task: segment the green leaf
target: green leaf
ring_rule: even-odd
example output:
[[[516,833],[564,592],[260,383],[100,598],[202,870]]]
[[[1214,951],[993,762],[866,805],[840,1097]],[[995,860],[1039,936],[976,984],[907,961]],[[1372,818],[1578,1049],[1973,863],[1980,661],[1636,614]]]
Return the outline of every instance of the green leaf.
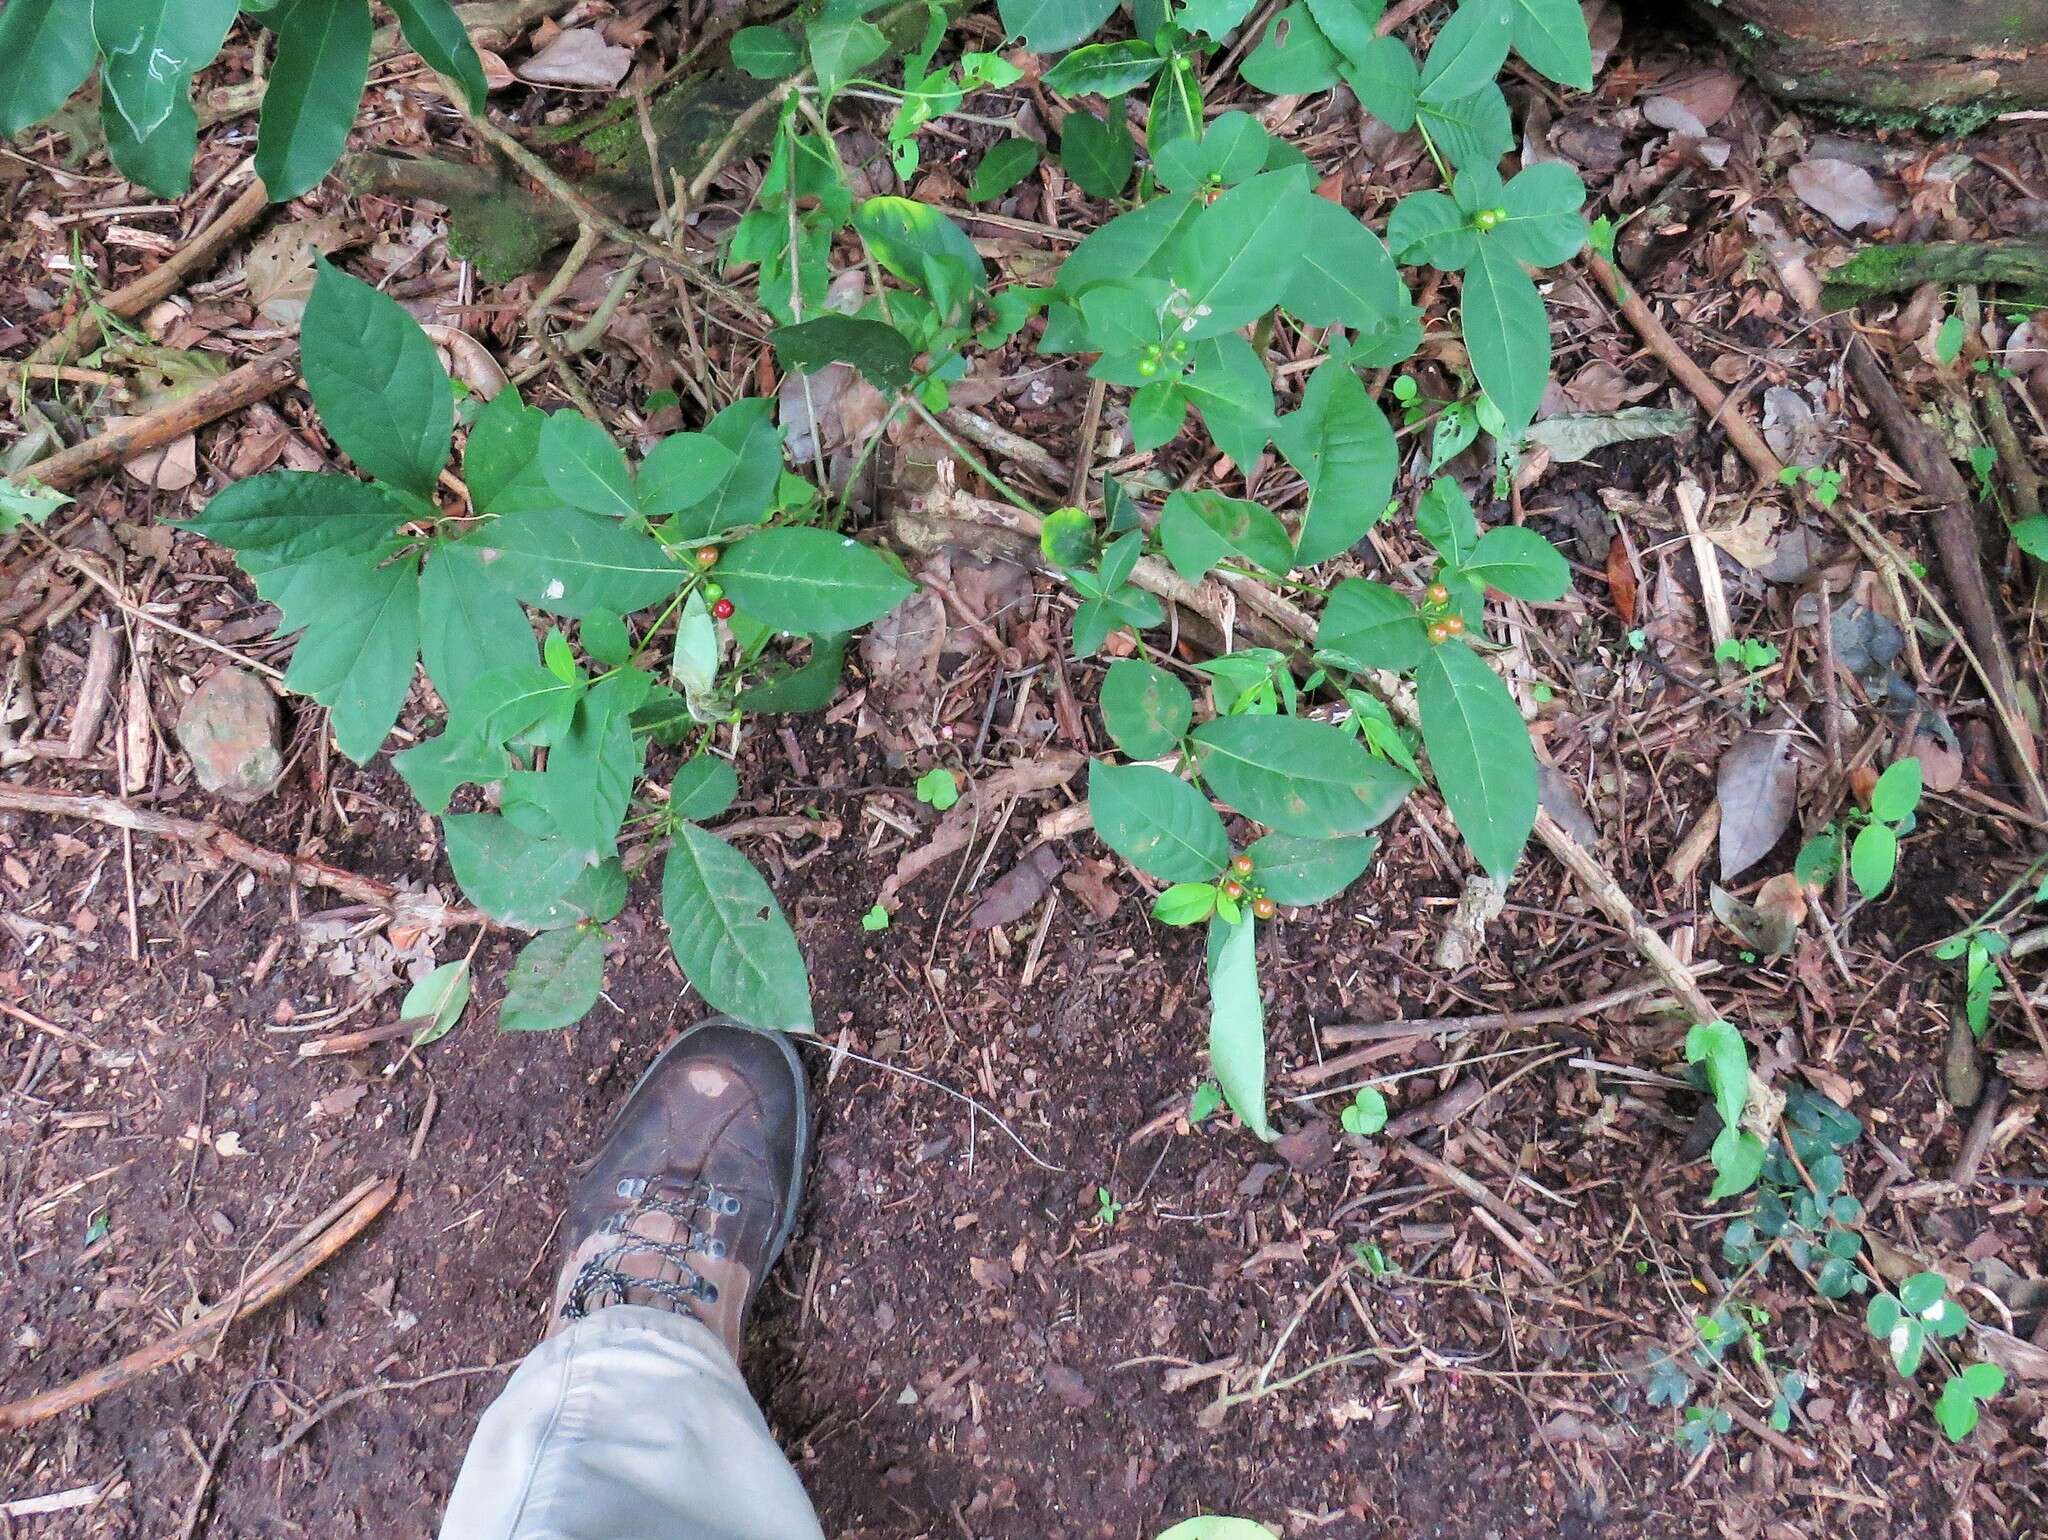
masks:
[[[752,78],[767,80],[781,80],[796,74],[803,67],[804,57],[802,47],[782,28],[767,26],[750,26],[741,29],[733,35],[729,45],[730,56],[734,65]]]
[[[1160,768],[1095,761],[1090,768],[1088,804],[1096,832],[1106,845],[1142,870],[1166,882],[1197,882],[1221,875],[1229,860],[1229,841],[1221,820],[1199,789]]]
[[[1412,787],[1403,773],[1371,756],[1353,737],[1330,724],[1305,718],[1239,716],[1214,719],[1193,732],[1200,777],[1222,801],[1273,830],[1309,838],[1330,838],[1366,832],[1390,815]]]
[[[621,617],[608,610],[596,609],[585,616],[579,627],[578,640],[593,663],[619,668],[628,664],[634,651],[632,638]]]
[[[1171,493],[1159,520],[1159,536],[1168,560],[1182,577],[1195,582],[1219,562],[1236,559],[1271,572],[1286,573],[1293,557],[1293,542],[1278,517],[1255,503],[1205,490]]]
[[[733,456],[732,466],[702,500],[682,510],[663,528],[672,538],[688,543],[714,538],[731,530],[760,522],[773,508],[783,467],[782,430],[774,421],[775,400],[772,396],[743,398],[722,410],[706,425],[704,432]]]
[[[1461,569],[1476,551],[1480,536],[1472,505],[1454,478],[1436,477],[1418,501],[1415,518],[1417,529],[1453,569]]]
[[[1378,24],[1385,6],[1377,0],[1307,0],[1306,7],[1315,30],[1347,65],[1355,66],[1371,57],[1380,39]]]
[[[1434,41],[1421,73],[1421,98],[1437,103],[1458,100],[1493,82],[1505,60],[1511,42],[1514,0],[1460,0]]]
[[[1376,1088],[1367,1086],[1359,1089],[1351,1104],[1342,1109],[1339,1122],[1346,1132],[1355,1136],[1368,1137],[1384,1129],[1388,1121],[1389,1111],[1384,1095]]]
[[[11,0],[0,16],[0,58],[8,62],[0,75],[0,138],[10,138],[56,113],[88,78],[96,53],[91,27],[82,24],[75,0]]]
[[[1199,137],[1179,138],[1160,148],[1155,158],[1155,175],[1162,184],[1173,191],[1196,193],[1207,187],[1236,186],[1265,169],[1275,141],[1256,119],[1239,110],[1217,116]]]
[[[631,474],[623,450],[601,426],[574,410],[561,410],[548,417],[539,440],[540,459],[550,490],[564,504],[587,513],[620,518],[639,511]]]
[[[700,751],[680,767],[671,785],[668,810],[672,816],[698,823],[717,816],[729,809],[738,794],[739,785],[736,773],[727,761],[712,753]]]
[[[1417,101],[1415,122],[1427,131],[1453,167],[1494,164],[1514,147],[1515,138],[1506,99],[1498,86],[1491,83],[1457,101]]]
[[[1412,669],[1422,661],[1429,648],[1426,627],[1414,603],[1394,589],[1371,580],[1349,579],[1340,582],[1330,595],[1319,622],[1316,638],[1316,657],[1348,669]]]
[[[842,673],[847,640],[844,634],[813,638],[810,658],[800,666],[770,677],[739,692],[734,703],[743,711],[757,713],[804,713],[820,711],[832,703]]]
[[[468,694],[485,674],[532,656],[533,630],[518,602],[489,575],[476,544],[466,541],[436,543],[427,560],[419,590],[420,650],[429,678],[444,701],[451,705]]]
[[[1861,894],[1867,898],[1876,898],[1889,887],[1896,872],[1899,837],[1891,827],[1873,821],[1858,832],[1851,846],[1849,861],[1850,874]]]
[[[1134,150],[1130,136],[1120,125],[1113,126],[1098,115],[1076,109],[1069,114],[1060,127],[1060,165],[1086,195],[1099,198],[1119,198],[1127,185],[1134,162]]]
[[[942,316],[964,306],[972,292],[985,286],[985,264],[964,230],[946,216],[925,205],[906,198],[887,196],[866,199],[855,210],[854,224],[868,250],[883,267],[900,279],[921,285]]]
[[[1185,233],[1203,213],[1205,206],[1186,194],[1176,194],[1156,199],[1113,219],[1083,239],[1061,266],[1055,282],[1058,293],[1076,298],[1091,285],[1104,282],[1121,282],[1143,276],[1162,276]]]
[[[405,513],[382,489],[343,475],[286,471],[236,481],[212,498],[194,520],[182,526],[234,551],[252,573],[293,565],[322,554],[370,552],[391,538]]]
[[[1936,1272],[1924,1271],[1911,1276],[1898,1286],[1898,1297],[1905,1310],[1915,1315],[1924,1315],[1946,1298],[1948,1287],[1946,1277]]]
[[[2011,525],[2009,533],[2020,550],[2038,561],[2048,562],[2048,517],[2037,516],[2016,521]]]
[[[182,197],[190,188],[192,167],[197,148],[198,120],[190,100],[182,93],[173,104],[170,115],[146,136],[137,136],[117,108],[112,94],[102,91],[101,122],[110,161],[121,175],[164,198]]]
[[[1511,438],[1532,422],[1549,376],[1551,350],[1547,312],[1537,288],[1518,263],[1496,247],[1482,241],[1476,262],[1464,272],[1461,301],[1463,336],[1479,382],[1504,419]]]
[[[271,199],[278,203],[297,197],[321,181],[341,156],[367,81],[372,28],[367,0],[287,0],[270,15],[278,40],[262,101],[255,169]]]
[[[889,51],[888,39],[877,26],[849,10],[828,8],[823,15],[805,24],[805,37],[823,106],[828,103],[841,87]]]
[[[828,314],[794,325],[778,328],[770,337],[784,369],[813,372],[837,361],[853,365],[875,388],[889,395],[909,388],[917,379],[915,360],[918,351],[901,332],[879,320]]]
[[[864,930],[871,932],[886,930],[889,926],[891,917],[888,910],[878,902],[861,916],[861,925]]]
[[[644,700],[650,681],[647,675],[625,670],[595,683],[576,705],[569,728],[550,749],[545,772],[515,772],[506,778],[503,805],[508,817],[522,804],[542,809],[560,839],[596,858],[609,857],[617,853],[617,836],[629,808],[645,755],[645,741],[631,731],[631,712]]]
[[[1536,602],[1556,601],[1569,591],[1571,577],[1568,563],[1548,540],[1524,526],[1504,525],[1486,531],[1461,566],[1463,575],[1513,597]]]
[[[1254,922],[1247,918],[1233,925],[1220,917],[1211,920],[1207,964],[1211,1003],[1209,1042],[1212,1072],[1227,1102],[1254,1135],[1269,1142],[1275,1135],[1265,1112],[1266,1054],[1263,1007],[1258,980]]]
[[[558,839],[530,834],[499,814],[451,814],[441,821],[450,867],[469,900],[501,923],[528,929],[555,928],[571,917],[556,904],[587,865],[587,854]]]
[[[1137,40],[1086,45],[1069,53],[1043,75],[1043,85],[1064,96],[1092,94],[1115,99],[1155,77],[1166,60],[1149,44]]]
[[[1178,381],[1161,381],[1135,392],[1129,407],[1129,420],[1134,448],[1143,451],[1166,444],[1178,435],[1185,421],[1188,399],[1186,392]]]
[[[970,203],[993,202],[1007,194],[1037,168],[1041,154],[1040,147],[1032,140],[1021,138],[1001,139],[990,148],[978,164],[971,180],[968,195]]]
[[[793,634],[846,633],[885,614],[916,588],[870,547],[844,536],[817,529],[782,527],[753,533],[729,547],[718,569],[719,579],[735,606],[766,626]]]
[[[481,59],[451,0],[387,0],[399,22],[405,42],[430,68],[455,81],[461,88],[470,112],[480,114],[485,110],[487,85]]]
[[[689,981],[711,1006],[756,1026],[808,1032],[813,1023],[808,976],[794,938],[771,889],[747,859],[724,840],[688,821],[679,824],[663,868],[662,903],[673,953]]]
[[[1135,657],[1111,662],[1100,690],[1100,704],[1106,729],[1119,748],[1132,759],[1152,759],[1168,754],[1186,733],[1192,720],[1193,699],[1185,686],[1172,675]]]
[[[1162,891],[1152,904],[1151,915],[1164,924],[1180,926],[1206,922],[1217,909],[1219,894],[1215,884],[1208,882],[1186,882],[1171,885]]]
[[[998,12],[1007,34],[1020,37],[1031,51],[1043,54],[1061,51],[1078,45],[1106,21],[1116,8],[1116,0],[998,0]]]
[[[1546,161],[1527,167],[1504,186],[1496,206],[1506,210],[1506,217],[1480,238],[1522,262],[1537,267],[1555,266],[1571,259],[1586,245],[1587,227],[1581,213],[1587,195],[1579,176],[1561,161]]]
[[[623,526],[619,521],[565,508],[553,514],[522,512],[498,519],[479,538],[498,553],[487,569],[494,580],[525,602],[550,613],[576,618],[598,607],[624,616],[667,599],[681,585],[683,573],[658,542]]]
[[[1378,839],[1369,836],[1332,839],[1308,839],[1286,834],[1270,834],[1255,842],[1247,851],[1255,863],[1250,882],[1277,903],[1295,906],[1319,903],[1338,896],[1364,873],[1377,849]]]
[[[1299,408],[1276,422],[1272,435],[1282,454],[1308,484],[1309,500],[1294,547],[1293,566],[1310,566],[1350,550],[1378,520],[1390,496],[1400,457],[1393,430],[1348,363],[1333,358],[1318,367],[1307,383]]]
[[[1319,326],[1335,324],[1370,330],[1388,324],[1409,310],[1408,297],[1386,247],[1365,224],[1336,202],[1316,195],[1301,207],[1303,221],[1298,235],[1305,254],[1281,297],[1282,308],[1306,323]]]
[[[348,456],[371,475],[430,501],[449,454],[453,422],[453,390],[433,345],[413,319],[394,300],[339,270],[322,257],[317,260],[317,277],[304,314],[301,333],[302,369],[324,427]]]
[[[1896,826],[1914,813],[1921,798],[1923,787],[1922,767],[1918,758],[1909,756],[1892,763],[1879,777],[1872,789],[1870,801],[1872,817]]]
[[[674,515],[697,506],[735,470],[737,462],[734,452],[708,433],[678,433],[664,437],[644,459],[634,479],[633,493],[640,514],[648,520]]]
[[[1451,271],[1462,270],[1477,258],[1480,238],[1467,211],[1443,192],[1426,188],[1404,197],[1389,217],[1387,241],[1395,259],[1407,264],[1425,264]]]
[[[1341,56],[1315,23],[1306,4],[1290,4],[1268,24],[1262,40],[1240,66],[1239,73],[1246,82],[1271,95],[1306,94],[1327,89],[1338,83]]]
[[[40,526],[57,510],[74,502],[73,498],[46,485],[32,476],[22,480],[0,479],[0,535],[27,524]]]
[[[2007,1383],[2004,1369],[1995,1363],[1980,1362],[1966,1366],[1958,1377],[1967,1392],[1981,1400],[1990,1398],[2000,1393]]]
[[[957,804],[960,799],[958,781],[951,771],[943,767],[935,767],[918,777],[914,787],[917,800],[943,813]]]
[[[1186,318],[1181,334],[1191,341],[1238,330],[1278,304],[1304,254],[1297,225],[1310,194],[1300,171],[1265,173],[1229,190],[1198,214],[1176,245],[1170,264],[1173,278],[1186,293]]]
[[[1177,8],[1176,23],[1188,31],[1221,41],[1230,30],[1240,25],[1254,8],[1256,0],[1182,0]]]
[[[1709,1193],[1710,1199],[1717,1200],[1733,1196],[1749,1189],[1757,1181],[1766,1153],[1764,1145],[1755,1135],[1733,1126],[1725,1126],[1716,1138],[1709,1155],[1718,1173]],[[1848,1272],[1847,1264],[1832,1258],[1823,1269],[1823,1278],[1831,1268]]]
[[[549,512],[561,505],[549,486],[539,446],[549,418],[546,413],[522,404],[515,388],[507,386],[484,407],[469,428],[463,454],[463,476],[475,510],[501,515],[522,511]]]
[[[1151,94],[1146,127],[1146,151],[1155,158],[1169,145],[1183,139],[1200,137],[1203,119],[1203,102],[1200,78],[1192,58],[1177,49],[1170,57],[1166,68]]]
[[[137,142],[149,140],[182,105],[189,113],[189,87],[192,75],[211,61],[219,51],[239,9],[235,0],[94,0],[90,8],[90,29],[104,60],[101,72],[102,88]],[[80,26],[79,8],[74,4],[67,19],[74,28]]]
[[[412,680],[419,642],[418,572],[413,558],[381,559],[389,553],[333,552],[259,577],[259,592],[283,612],[277,634],[301,633],[284,681],[290,690],[311,696],[330,709],[336,746],[355,763],[364,763],[378,750],[398,715]]]
[[[1960,1443],[1977,1427],[1980,1417],[1978,1398],[1970,1391],[1962,1376],[1948,1378],[1934,1406],[1936,1419],[1951,1442]]]
[[[571,1026],[585,1015],[600,996],[604,977],[604,931],[595,925],[578,925],[543,933],[527,943],[507,975],[499,1022],[501,1031],[552,1031]]]
[[[1582,90],[1591,90],[1593,84],[1592,59],[1588,30],[1578,0],[1513,0],[1512,39],[1514,50],[1538,72],[1559,83]]]
[[[464,958],[439,965],[410,987],[400,1006],[400,1023],[420,1023],[411,1040],[410,1047],[419,1048],[440,1040],[457,1024],[471,997],[472,989],[470,961]]]
[[[1455,640],[1429,648],[1417,668],[1417,699],[1423,739],[1437,784],[1463,837],[1485,872],[1505,885],[1534,825],[1538,801],[1537,769],[1526,726],[1504,682],[1467,646]]]
[[[1249,342],[1240,335],[1228,334],[1199,341],[1191,352],[1193,368],[1178,387],[1188,402],[1196,408],[1215,443],[1240,467],[1254,466],[1270,441],[1275,427],[1273,390],[1270,376]]]

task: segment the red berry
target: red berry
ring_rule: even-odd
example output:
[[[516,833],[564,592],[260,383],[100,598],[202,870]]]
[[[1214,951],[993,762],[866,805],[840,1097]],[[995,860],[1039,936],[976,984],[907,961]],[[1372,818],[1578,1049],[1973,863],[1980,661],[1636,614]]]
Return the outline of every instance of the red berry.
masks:
[[[729,619],[735,612],[735,606],[731,600],[724,598],[720,598],[711,605],[711,612],[716,619],[723,620]]]

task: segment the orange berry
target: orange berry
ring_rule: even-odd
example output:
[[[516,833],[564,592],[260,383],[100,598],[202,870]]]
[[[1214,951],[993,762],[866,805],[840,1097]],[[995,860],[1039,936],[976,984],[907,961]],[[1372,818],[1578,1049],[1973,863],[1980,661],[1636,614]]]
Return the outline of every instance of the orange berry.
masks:
[[[1243,897],[1245,890],[1242,883],[1233,878],[1228,878],[1219,884],[1219,889],[1223,896],[1231,900],[1235,901]]]
[[[1277,915],[1277,905],[1274,900],[1266,896],[1262,895],[1253,901],[1252,907],[1254,915],[1261,921],[1270,921]]]
[[[1440,582],[1430,584],[1426,592],[1426,598],[1428,603],[1433,606],[1442,606],[1449,602],[1451,595],[1447,586]]]
[[[708,569],[716,565],[720,559],[720,550],[715,546],[705,546],[697,549],[694,558],[698,566],[703,569]]]
[[[1431,644],[1440,644],[1447,640],[1451,634],[1446,623],[1442,621],[1435,621],[1429,625],[1427,634]]]
[[[1447,636],[1456,636],[1462,634],[1466,628],[1464,619],[1455,613],[1445,617],[1441,623],[1446,632]]]
[[[1253,859],[1249,854],[1239,853],[1232,858],[1231,865],[1232,872],[1239,878],[1250,876],[1254,870],[1255,864]]]

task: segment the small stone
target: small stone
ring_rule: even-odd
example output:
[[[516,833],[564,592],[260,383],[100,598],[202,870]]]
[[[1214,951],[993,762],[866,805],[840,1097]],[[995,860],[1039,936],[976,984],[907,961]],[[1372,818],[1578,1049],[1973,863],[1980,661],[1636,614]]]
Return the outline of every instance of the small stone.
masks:
[[[211,676],[187,702],[175,726],[178,740],[190,758],[200,787],[235,801],[254,802],[274,790],[284,765],[279,748],[281,726],[279,702],[259,678],[243,669],[228,667]]]

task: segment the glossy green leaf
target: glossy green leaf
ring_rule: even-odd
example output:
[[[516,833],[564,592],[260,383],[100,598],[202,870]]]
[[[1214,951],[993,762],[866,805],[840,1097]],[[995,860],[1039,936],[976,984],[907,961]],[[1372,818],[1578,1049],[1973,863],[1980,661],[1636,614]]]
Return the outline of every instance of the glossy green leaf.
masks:
[[[731,806],[739,791],[738,778],[731,764],[713,753],[700,751],[680,767],[671,783],[668,811],[674,817],[700,822],[719,816]]]
[[[1168,560],[1182,577],[1195,582],[1220,562],[1246,563],[1270,572],[1284,573],[1291,562],[1294,543],[1277,517],[1255,503],[1205,490],[1170,494],[1159,520],[1159,536]]]
[[[868,250],[885,269],[903,280],[921,285],[942,316],[965,304],[971,292],[985,286],[986,266],[963,229],[943,214],[911,199],[887,196],[867,199],[857,207],[853,221]]]
[[[1427,132],[1454,167],[1496,163],[1514,147],[1515,138],[1507,102],[1498,85],[1488,84],[1466,97],[1453,101],[1417,101],[1415,122]]]
[[[136,136],[109,93],[101,93],[101,122],[110,161],[122,176],[164,198],[180,198],[189,190],[198,137],[198,117],[189,99],[182,94],[173,102],[171,112],[146,136]]]
[[[1460,567],[1464,575],[1510,596],[1536,602],[1554,602],[1570,590],[1570,567],[1555,547],[1537,532],[1522,526],[1502,525],[1486,531]]]
[[[1088,45],[1071,51],[1042,76],[1045,87],[1066,96],[1093,94],[1114,99],[1157,76],[1165,61],[1147,42],[1122,41]]]
[[[605,932],[597,926],[577,925],[540,934],[527,943],[507,974],[499,1021],[501,1031],[557,1031],[577,1023],[597,1001],[603,987]]]
[[[1549,376],[1551,356],[1548,315],[1534,283],[1512,257],[1483,242],[1476,260],[1464,273],[1461,300],[1461,329],[1478,381],[1501,414],[1511,438],[1532,422]]]
[[[1003,139],[991,146],[977,165],[969,186],[968,199],[974,203],[994,202],[1006,195],[1037,168],[1041,155],[1040,147],[1032,140],[1022,138]]]
[[[787,370],[814,372],[836,362],[851,364],[878,390],[891,394],[908,388],[916,379],[915,360],[918,350],[895,328],[879,320],[830,314],[776,330],[771,338],[782,366]]]
[[[565,921],[565,913],[556,904],[587,865],[587,855],[561,840],[526,832],[500,814],[449,814],[441,823],[450,866],[466,898],[498,922],[526,929],[553,928]]]
[[[1881,773],[1871,791],[1870,802],[1872,817],[1895,826],[1912,815],[1919,803],[1923,792],[1922,766],[1918,758],[1909,756],[1896,761]]]
[[[147,140],[168,122],[181,103],[189,108],[190,77],[216,57],[238,12],[237,0],[93,0],[89,8],[91,32],[103,57],[102,88],[137,141]],[[82,27],[88,8],[71,4],[68,19],[72,27]]]
[[[1514,0],[1461,0],[1438,32],[1422,68],[1420,96],[1427,101],[1440,102],[1457,101],[1493,82],[1506,58],[1511,43]]]
[[[998,14],[1007,33],[1020,38],[1035,53],[1054,53],[1079,45],[1107,20],[1116,8],[1116,0],[998,0]]]
[[[845,633],[880,617],[916,589],[871,547],[844,536],[817,529],[786,527],[756,532],[730,546],[717,571],[731,602],[759,623],[793,634]]]
[[[549,416],[539,438],[540,461],[551,492],[567,507],[609,517],[623,517],[639,511],[632,475],[623,450],[600,425],[575,410],[561,410]]]
[[[1231,849],[1222,821],[1200,791],[1184,780],[1156,767],[1123,765],[1097,760],[1090,765],[1088,804],[1096,832],[1106,845],[1145,872],[1166,882],[1196,882],[1215,878],[1225,870]]]
[[[662,905],[673,953],[687,978],[710,1005],[755,1026],[810,1032],[813,1022],[808,975],[793,935],[769,886],[748,860],[724,840],[688,821],[679,824],[663,868]]]
[[[262,101],[255,168],[272,200],[281,202],[297,197],[319,183],[338,160],[354,122],[367,79],[372,31],[368,0],[287,0],[270,15],[277,42]]]
[[[492,578],[525,603],[553,614],[576,618],[597,607],[625,616],[667,599],[681,584],[684,573],[656,541],[612,519],[565,508],[553,514],[519,513],[495,520],[478,538],[497,555],[487,566]]]
[[[1416,670],[1417,700],[1423,738],[1435,779],[1460,832],[1482,868],[1498,882],[1505,883],[1516,865],[1535,820],[1538,802],[1537,767],[1524,721],[1504,683],[1468,645],[1455,640],[1429,648]]]
[[[413,1048],[427,1046],[446,1036],[458,1022],[472,995],[471,965],[467,957],[437,966],[409,988],[401,1003],[399,1017],[401,1023],[419,1023],[410,1043]]]
[[[1851,845],[1849,859],[1850,874],[1861,894],[1867,898],[1876,898],[1890,886],[1896,871],[1898,855],[1898,836],[1890,826],[1872,822],[1859,831]]]
[[[1352,328],[1374,328],[1390,322],[1408,308],[1408,297],[1385,245],[1363,222],[1334,201],[1318,196],[1301,206],[1303,222],[1300,233],[1304,254],[1281,297],[1282,308],[1310,325],[1340,324]]]
[[[1255,924],[1248,916],[1233,925],[1220,917],[1211,920],[1207,960],[1211,1007],[1209,1041],[1212,1072],[1229,1106],[1255,1135],[1268,1142],[1275,1136],[1266,1114],[1266,1050],[1263,1007],[1257,971]]]
[[[1417,530],[1454,569],[1463,567],[1477,548],[1480,534],[1472,505],[1454,478],[1443,476],[1435,479],[1418,501],[1415,517]]]
[[[458,83],[470,112],[481,114],[485,109],[487,85],[481,59],[451,0],[387,0],[399,23],[406,44],[432,69]]]
[[[1593,86],[1592,57],[1587,24],[1577,0],[1512,0],[1512,42],[1515,51],[1538,72],[1561,84],[1588,91]]]
[[[1151,92],[1146,124],[1146,150],[1155,158],[1168,146],[1182,139],[1199,138],[1203,121],[1203,102],[1201,81],[1193,59],[1184,52],[1175,51]]]
[[[1059,156],[1062,169],[1089,197],[1119,198],[1127,186],[1136,157],[1130,136],[1120,125],[1113,125],[1098,115],[1074,109],[1061,124]]]
[[[1390,496],[1399,463],[1399,451],[1390,425],[1348,363],[1334,358],[1319,366],[1309,379],[1298,410],[1277,420],[1272,436],[1281,453],[1307,483],[1310,496],[1295,544],[1294,566],[1310,566],[1350,550],[1380,518]]]
[[[1365,872],[1378,848],[1376,836],[1357,836],[1335,839],[1308,839],[1286,834],[1270,834],[1253,843],[1248,852],[1256,865],[1249,881],[1277,903],[1294,906],[1320,903],[1338,896]]]
[[[1300,172],[1265,173],[1229,190],[1198,214],[1177,244],[1170,260],[1171,273],[1186,295],[1182,335],[1194,341],[1247,326],[1278,303],[1303,255],[1297,224],[1311,195]]]
[[[734,65],[754,79],[781,80],[796,74],[803,67],[804,55],[801,45],[782,28],[769,26],[748,26],[734,34],[728,47]]]
[[[1275,426],[1273,387],[1269,373],[1248,341],[1237,334],[1225,334],[1196,343],[1190,354],[1193,367],[1178,386],[1183,396],[1200,414],[1213,442],[1236,464],[1248,468],[1256,464],[1272,438]]]
[[[533,630],[521,606],[487,571],[478,545],[472,541],[439,542],[429,555],[420,582],[420,652],[430,680],[447,704],[462,699],[485,674],[533,656]]]
[[[1338,83],[1341,56],[1314,21],[1306,3],[1290,4],[1268,23],[1262,40],[1242,62],[1239,72],[1244,81],[1271,95],[1306,94],[1327,89]]]
[[[676,433],[663,438],[644,459],[634,478],[633,495],[643,518],[654,519],[677,514],[701,504],[737,468],[737,459],[732,450],[708,433]]]
[[[88,78],[96,53],[91,27],[82,24],[77,0],[11,0],[0,14],[0,59],[7,62],[0,74],[0,138],[10,138],[56,113]]]
[[[1135,657],[1112,661],[1101,686],[1100,703],[1105,726],[1118,748],[1133,759],[1151,759],[1167,755],[1187,732],[1192,719],[1193,700],[1187,688],[1171,674]]]
[[[1316,639],[1317,657],[1348,669],[1410,669],[1419,664],[1429,647],[1425,625],[1413,601],[1395,590],[1372,580],[1346,579],[1333,588],[1319,621]]]
[[[1206,922],[1216,910],[1220,893],[1213,882],[1188,882],[1172,884],[1162,891],[1154,901],[1151,911],[1153,917],[1164,924],[1182,926]]]
[[[1223,717],[1197,727],[1192,735],[1201,779],[1224,803],[1278,832],[1315,839],[1363,833],[1389,817],[1412,787],[1407,777],[1393,767],[1372,757],[1354,737],[1329,724],[1304,717]]]
[[[434,347],[420,327],[395,301],[322,259],[318,259],[316,281],[305,311],[301,334],[302,369],[324,427],[343,451],[368,474],[429,500],[449,453],[453,423],[452,386]]]

